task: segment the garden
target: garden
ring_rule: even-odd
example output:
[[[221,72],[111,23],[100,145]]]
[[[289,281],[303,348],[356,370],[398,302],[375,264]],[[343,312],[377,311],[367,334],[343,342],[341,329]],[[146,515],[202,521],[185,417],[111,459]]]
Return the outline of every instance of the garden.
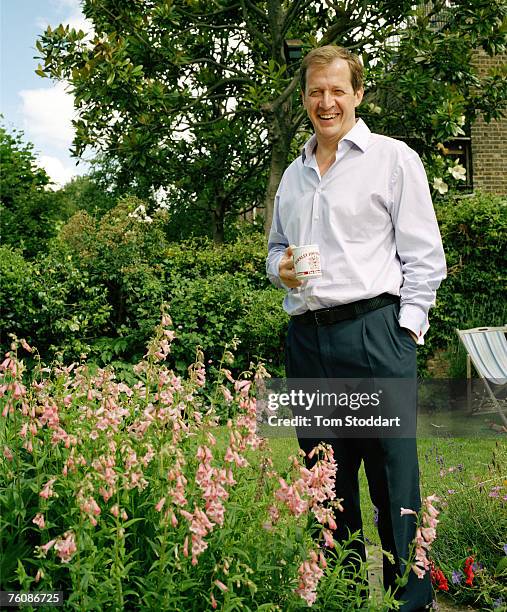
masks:
[[[489,121],[502,117],[507,101],[507,80],[500,67],[480,76],[472,58],[478,46],[492,58],[507,48],[507,8],[502,0],[422,3],[391,2],[329,3],[289,1],[213,3],[183,0],[122,3],[81,0],[82,9],[94,30],[88,33],[63,25],[48,28],[35,42],[39,76],[71,85],[75,107],[73,156],[93,152],[90,172],[55,190],[23,133],[0,126],[0,226],[0,591],[27,610],[52,608],[48,593],[57,593],[63,610],[262,611],[387,611],[401,608],[396,596],[411,574],[430,575],[434,591],[433,609],[445,612],[469,610],[507,611],[507,434],[495,415],[479,411],[465,422],[482,423],[481,436],[421,435],[418,440],[422,500],[416,536],[394,592],[381,587],[382,548],[364,471],[360,472],[364,533],[340,542],[333,537],[341,507],[333,489],[338,466],[331,448],[321,443],[312,452],[313,466],[306,465],[294,435],[270,438],[259,435],[259,399],[268,379],[284,377],[284,347],[288,318],[282,308],[282,294],[265,277],[266,239],[281,171],[296,157],[311,132],[298,98],[300,55],[318,44],[337,42],[353,46],[365,64],[365,99],[357,111],[373,131],[403,139],[418,151],[426,168],[449,269],[430,314],[431,328],[417,352],[420,381],[462,381],[467,375],[466,356],[455,329],[505,325],[506,197],[472,189],[469,165],[448,143],[467,139],[477,114]],[[350,542],[363,536],[368,560],[353,564]],[[436,402],[426,415],[436,424],[444,407]],[[415,511],[399,508],[408,521]]]

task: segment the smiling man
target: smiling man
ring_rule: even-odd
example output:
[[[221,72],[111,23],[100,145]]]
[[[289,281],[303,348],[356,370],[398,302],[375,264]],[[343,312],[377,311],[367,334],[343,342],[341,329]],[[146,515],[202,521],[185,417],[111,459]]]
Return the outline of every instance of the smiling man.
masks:
[[[303,60],[301,68],[302,101],[315,131],[300,155],[285,171],[276,196],[273,221],[268,244],[267,273],[272,283],[285,290],[284,308],[291,317],[286,342],[286,373],[288,378],[365,379],[416,379],[416,348],[429,328],[428,311],[434,305],[436,291],[446,272],[444,254],[425,172],[418,155],[402,142],[370,132],[366,124],[355,116],[363,97],[363,69],[358,57],[341,47],[331,45],[312,50]],[[400,516],[401,508],[420,509],[419,479],[416,440],[410,437],[346,438],[339,433],[325,441],[332,445],[338,466],[335,494],[343,500],[344,513],[337,513],[336,539],[346,539],[348,532],[362,531],[358,471],[363,460],[373,502],[379,510],[378,528],[383,548],[393,554],[394,565],[384,558],[384,586],[394,588],[396,576],[403,573],[411,542],[416,534],[414,516]],[[411,571],[407,585],[396,593],[405,612],[423,609],[433,601],[428,573],[422,580]],[[295,276],[291,247],[314,244],[320,248],[322,276],[301,282]],[[297,430],[301,448],[307,453],[320,439],[306,437],[303,428]],[[401,415],[416,411],[415,400],[401,396]],[[353,545],[359,557],[365,558],[364,544],[357,542]]]

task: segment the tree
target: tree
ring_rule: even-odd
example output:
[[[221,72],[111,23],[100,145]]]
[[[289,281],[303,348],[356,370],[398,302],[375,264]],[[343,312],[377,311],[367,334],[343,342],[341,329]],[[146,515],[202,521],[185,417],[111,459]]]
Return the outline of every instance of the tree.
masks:
[[[116,205],[117,199],[116,195],[107,188],[106,184],[100,182],[102,175],[99,177],[96,172],[92,171],[89,175],[77,176],[73,178],[60,189],[58,193],[61,203],[62,208],[66,211],[66,218],[70,218],[73,214],[79,210],[83,210],[95,217],[101,217]]]
[[[0,163],[2,170],[0,174],[0,231],[3,243],[23,250],[28,255],[35,255],[55,232],[55,222],[58,215],[58,207],[53,193],[44,190],[50,183],[50,179],[44,170],[37,166],[32,144],[24,142],[23,133],[15,131],[12,136],[0,125]]]
[[[266,141],[254,155],[239,146],[228,150],[230,164],[223,170],[232,188],[245,177],[232,171],[234,167],[246,168],[253,158],[259,172],[269,167],[264,198],[266,228],[270,226],[273,200],[293,142],[306,117],[298,101],[299,75],[284,43],[288,39],[301,39],[304,51],[321,44],[338,43],[360,53],[366,68],[368,89],[362,112],[375,128],[388,132],[402,124],[407,134],[420,136],[427,161],[439,154],[436,145],[458,133],[465,115],[470,122],[478,109],[491,119],[500,115],[505,107],[506,85],[501,73],[479,80],[471,61],[474,48],[483,47],[490,55],[505,50],[507,6],[503,0],[437,0],[414,7],[410,0],[353,1],[349,0],[214,0],[138,0],[126,3],[119,0],[83,0],[83,12],[93,22],[96,35],[87,43],[84,34],[60,26],[55,30],[49,28],[36,44],[42,59],[38,74],[71,82],[79,115],[73,152],[79,156],[88,145],[101,148],[107,157],[117,160],[122,172],[141,183],[167,186],[175,168],[183,168],[193,187],[211,179],[214,160],[213,146],[220,148],[222,140],[231,142],[228,133],[243,129]],[[184,134],[190,142],[204,141],[209,163],[200,158],[195,167],[187,146],[180,143],[175,135]],[[209,190],[210,195],[219,193],[220,176],[218,186]]]

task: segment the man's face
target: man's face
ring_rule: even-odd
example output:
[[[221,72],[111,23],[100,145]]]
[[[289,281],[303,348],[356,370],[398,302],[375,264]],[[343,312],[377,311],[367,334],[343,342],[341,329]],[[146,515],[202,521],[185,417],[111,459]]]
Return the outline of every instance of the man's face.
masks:
[[[312,123],[316,134],[318,143],[332,145],[336,145],[355,124],[355,109],[361,102],[363,95],[363,88],[354,93],[351,83],[349,65],[344,59],[336,58],[330,65],[310,65],[307,70],[306,77],[306,90],[302,94],[303,104]]]

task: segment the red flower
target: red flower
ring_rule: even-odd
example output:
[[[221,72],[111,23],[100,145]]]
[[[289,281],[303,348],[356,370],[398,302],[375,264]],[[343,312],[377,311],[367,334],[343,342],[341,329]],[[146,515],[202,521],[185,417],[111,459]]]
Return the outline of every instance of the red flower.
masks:
[[[432,583],[436,586],[437,589],[445,591],[449,590],[447,579],[441,569],[435,567],[435,565],[431,561],[430,571],[431,579]]]
[[[466,579],[465,584],[472,586],[473,582],[474,574],[472,566],[473,566],[474,560],[473,556],[469,556],[465,561],[464,568],[464,574],[466,575]]]

